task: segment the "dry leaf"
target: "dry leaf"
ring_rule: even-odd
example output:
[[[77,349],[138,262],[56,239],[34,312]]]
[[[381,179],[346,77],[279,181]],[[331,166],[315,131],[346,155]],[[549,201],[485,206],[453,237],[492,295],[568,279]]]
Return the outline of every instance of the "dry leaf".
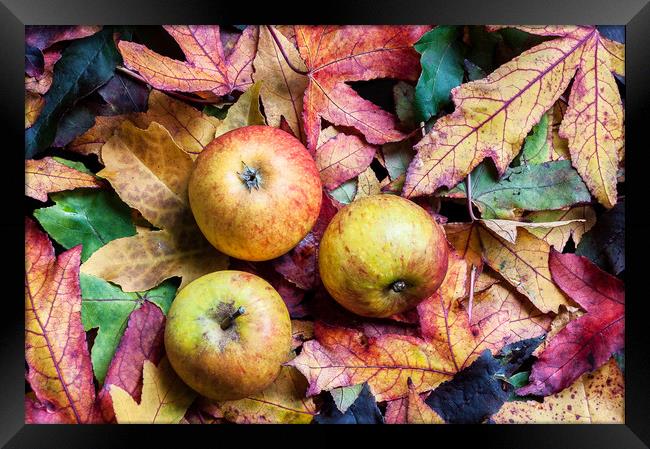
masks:
[[[340,133],[327,141],[316,149],[316,161],[324,187],[331,190],[339,186],[346,181],[353,178],[361,173],[370,166],[375,154],[376,150],[374,146],[368,144],[357,136]]]
[[[564,226],[547,229],[529,229],[530,233],[545,241],[559,251],[563,250],[570,237],[577,247],[584,234],[596,224],[596,215],[592,207],[588,206],[579,206],[565,210],[532,212],[526,216],[526,219],[533,222],[541,222],[571,220],[573,222]]]
[[[49,156],[39,160],[25,160],[25,195],[43,202],[47,201],[49,193],[84,187],[102,187],[102,182],[98,178],[91,174],[82,172],[61,163]]]
[[[481,219],[480,222],[486,227],[491,230],[497,235],[510,243],[515,243],[517,236],[517,229],[522,228],[528,230],[535,235],[532,231],[549,231],[570,225],[576,225],[584,223],[585,219],[575,219],[559,221],[529,222],[516,221],[512,220],[494,219]]]

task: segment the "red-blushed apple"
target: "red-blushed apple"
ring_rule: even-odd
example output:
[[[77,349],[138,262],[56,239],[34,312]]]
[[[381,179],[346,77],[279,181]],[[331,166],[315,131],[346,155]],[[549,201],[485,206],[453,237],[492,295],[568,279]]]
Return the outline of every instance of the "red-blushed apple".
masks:
[[[320,175],[314,160],[300,141],[285,131],[267,126],[246,126],[223,134],[207,145],[197,158],[188,186],[190,206],[200,229],[210,243],[223,253],[243,260],[260,261],[276,258],[292,249],[310,230],[318,218],[322,197]]]
[[[173,302],[168,314],[164,337],[166,354],[174,370],[185,383],[200,394],[214,400],[231,400],[240,399],[262,391],[275,380],[281,369],[281,365],[289,359],[292,337],[289,313],[281,297],[270,284],[258,276],[240,271],[227,270],[207,274],[193,281],[180,291]]]
[[[444,279],[447,270],[448,246],[443,228],[420,206],[404,198],[390,194],[378,194],[359,199],[340,210],[329,224],[320,244],[319,255],[319,272],[324,285],[331,296],[345,308],[359,315],[369,317],[388,317],[413,307],[436,291]]]

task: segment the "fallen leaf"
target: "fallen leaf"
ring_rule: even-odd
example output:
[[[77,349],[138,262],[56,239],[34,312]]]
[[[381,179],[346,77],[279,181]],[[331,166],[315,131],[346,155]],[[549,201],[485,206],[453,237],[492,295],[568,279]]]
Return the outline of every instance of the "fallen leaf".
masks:
[[[343,183],[357,176],[370,166],[375,154],[376,150],[374,146],[368,144],[357,136],[341,133],[328,140],[316,150],[316,163],[320,173],[322,183],[324,187],[330,190],[337,188]]]
[[[25,27],[25,42],[29,45],[37,48],[43,50],[58,42],[79,39],[89,36],[96,33],[101,30],[101,26],[80,25],[72,26],[49,25],[45,26],[39,25],[30,25]]]
[[[142,396],[138,404],[129,393],[117,385],[111,385],[109,390],[118,424],[176,424],[181,420],[197,394],[190,389],[177,377],[167,359],[163,358],[157,366],[148,360],[144,360]]]
[[[364,384],[359,394],[352,405],[343,413],[338,409],[332,398],[327,396],[319,414],[315,417],[314,422],[318,424],[383,424],[384,420],[378,407],[375,398],[367,384]]]
[[[36,93],[25,91],[25,129],[29,128],[35,123],[38,118],[45,103],[44,97]]]
[[[480,221],[484,226],[492,231],[497,235],[510,243],[515,243],[517,236],[517,229],[522,228],[527,230],[535,235],[532,231],[545,231],[549,232],[552,230],[572,225],[584,224],[585,219],[575,219],[558,221],[538,222],[527,222],[510,220],[494,219],[481,219]]]
[[[587,257],[604,270],[617,274],[625,270],[625,201],[620,201],[615,207],[601,215],[594,227],[585,234],[576,249],[576,254]]]
[[[143,368],[145,359],[157,365],[163,353],[163,341],[165,316],[158,307],[148,302],[144,302],[141,307],[137,308],[130,314],[126,328],[108,368],[103,385],[98,395],[99,402],[103,418],[107,422],[115,422],[115,414],[110,393],[110,386],[115,384],[138,401],[141,400]]]
[[[339,208],[352,202],[356,196],[358,188],[357,187],[358,182],[356,177],[345,182],[335,189],[330,191],[329,193],[334,200],[338,203],[337,208]]]
[[[260,89],[264,82],[259,81],[254,84],[229,108],[225,119],[218,125],[215,134],[215,138],[223,134],[234,129],[250,125],[266,125],[265,119],[261,112],[259,103],[260,99]]]
[[[290,68],[283,55],[282,49],[292,65],[300,70],[307,71],[298,51],[290,41],[281,33],[275,32],[282,50],[276,44],[266,26],[260,26],[259,42],[256,55],[253,64],[254,69],[253,78],[256,81],[264,80],[260,93],[267,121],[269,126],[279,127],[283,116],[292,132],[299,140],[304,141],[301,116],[303,108],[303,95],[308,83],[308,78]]]
[[[356,401],[360,394],[365,384],[359,384],[346,387],[338,387],[330,390],[330,394],[333,400],[336,407],[341,413],[345,414],[352,404]]]
[[[101,385],[104,381],[106,374],[131,314],[145,304],[149,302],[156,304],[165,314],[169,308],[176,292],[176,287],[168,281],[155,288],[145,292],[135,293],[125,293],[119,288],[99,278],[82,274],[80,278],[82,297],[82,322],[86,331],[94,328],[98,329],[91,352],[91,357],[95,376]]]
[[[83,187],[90,188],[103,186],[102,182],[92,174],[82,172],[74,168],[68,166],[51,157],[46,157],[39,160],[25,160],[25,195],[43,202],[47,201],[49,193],[75,189]]]
[[[148,232],[110,242],[92,255],[82,266],[82,272],[116,283],[125,291],[145,291],[174,276],[180,276],[182,280],[180,288],[203,274],[224,269],[227,265],[227,258],[212,247],[203,237],[192,216],[187,195],[187,185],[192,166],[192,159],[176,145],[168,132],[156,123],[152,123],[147,130],[140,130],[129,122],[125,122],[102,148],[102,157],[106,167],[97,174],[107,179],[125,202],[142,213],[145,219],[162,230]],[[138,184],[132,183],[132,179],[139,179]]]
[[[415,96],[415,88],[410,84],[400,80],[393,88],[393,97],[398,118],[403,128],[412,129],[418,126],[415,114],[414,100]]]
[[[405,424],[444,424],[445,422],[432,408],[428,406],[416,391],[411,382],[409,382],[409,393],[406,401],[405,420]]]
[[[106,84],[99,88],[97,92],[107,104],[110,109],[111,115],[116,114],[124,114],[136,112],[144,112],[147,107],[148,98],[150,93],[147,86],[128,77],[117,72]]]
[[[541,118],[538,124],[534,125],[531,132],[526,138],[521,152],[517,158],[521,165],[534,165],[552,161],[551,150],[548,139],[549,131],[549,112],[547,111]]]
[[[354,200],[364,197],[379,194],[380,192],[380,185],[375,173],[372,167],[368,166],[362,173],[360,173],[357,179],[357,193]]]
[[[165,29],[178,44],[185,55],[186,61],[175,60],[159,54],[140,44],[125,41],[121,41],[118,45],[126,66],[136,71],[151,85],[156,89],[186,92],[210,92],[218,96],[223,96],[234,90],[245,91],[252,83],[251,75],[253,70],[252,63],[257,44],[257,27],[251,26],[246,28],[228,56],[224,54],[219,26],[211,25],[180,25],[176,26],[166,25]]]
[[[552,249],[548,243],[534,236],[524,229],[519,229],[517,239],[515,244],[510,243],[494,235],[489,231],[480,227],[479,231],[484,250],[483,254],[485,262],[532,302],[536,308],[543,312],[557,312],[560,305],[570,305],[569,301],[552,280],[549,268],[549,253]]]
[[[313,321],[301,320],[292,320],[292,349],[294,350],[302,346],[303,343],[313,338],[314,336],[314,325]]]
[[[464,84],[452,90],[452,97],[456,108],[454,112],[438,120],[430,131],[416,146],[418,153],[409,167],[403,195],[409,197],[434,193],[440,186],[453,187],[466,177],[484,158],[489,157],[494,161],[500,176],[504,174],[509,164],[518,153],[527,134],[566,89],[578,66],[584,45],[590,39],[591,33],[581,29],[580,33],[573,34],[541,43],[504,64],[485,78]]]
[[[208,406],[201,408],[207,412],[216,416],[222,416],[229,421],[241,424],[309,424],[317,412],[313,399],[305,397],[304,393],[307,387],[307,383],[302,375],[293,368],[284,366],[272,384],[259,394],[241,400],[212,403]]]
[[[390,178],[390,180],[395,180],[406,173],[407,168],[415,153],[409,140],[408,139],[400,142],[388,143],[381,146],[381,154]]]
[[[561,253],[570,237],[577,246],[581,242],[582,236],[596,224],[596,215],[592,207],[588,206],[578,206],[566,210],[544,211],[533,212],[527,215],[525,219],[536,223],[569,220],[573,221],[567,225],[545,229],[528,228],[530,233],[547,242]]]
[[[446,236],[448,240],[454,248],[457,254],[466,261],[468,268],[475,266],[480,273],[483,267],[482,248],[480,238],[478,231],[480,226],[475,222],[469,223],[448,223],[444,225]]]
[[[53,247],[45,233],[40,231],[33,220],[26,218],[25,224],[25,355],[28,367],[27,379],[39,402],[45,406],[49,412],[56,415],[56,421],[62,423],[90,423],[96,421],[95,395],[91,360],[81,319],[81,297],[79,283],[79,268],[81,248],[77,247],[63,253],[56,259]]]
[[[100,159],[101,147],[110,139],[117,128],[128,118],[124,116],[96,116],[95,123],[91,128],[81,135],[75,138],[67,147],[68,150],[84,155],[94,154]]]
[[[405,136],[397,127],[396,117],[359,96],[346,82],[386,78],[415,81],[419,73],[419,60],[412,46],[429,27],[421,26],[295,26],[298,48],[307,68],[309,80],[303,102],[303,121],[308,149],[313,150],[317,147],[322,118],[335,125],[353,127],[362,133],[370,144],[377,144],[402,140]]]
[[[610,361],[592,373],[585,374],[567,388],[555,394],[543,398],[543,402],[533,401],[515,401],[505,403],[498,413],[492,416],[493,421],[498,424],[525,424],[529,423],[540,424],[565,424],[569,423],[590,424],[624,424],[624,378],[614,359]]]
[[[612,354],[624,347],[624,302],[625,292],[623,282],[603,271],[584,257],[573,254],[561,254],[552,249],[549,263],[553,279],[564,292],[586,310],[586,314],[570,322],[552,339],[533,365],[530,377],[530,384],[516,391],[521,395],[531,394],[545,396],[559,392],[570,385],[585,372],[592,371],[606,363]]]

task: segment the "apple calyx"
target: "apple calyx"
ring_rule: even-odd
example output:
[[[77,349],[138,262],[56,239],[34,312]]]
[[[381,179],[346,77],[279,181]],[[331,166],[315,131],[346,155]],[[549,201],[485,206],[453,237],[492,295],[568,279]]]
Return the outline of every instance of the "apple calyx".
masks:
[[[242,161],[244,168],[242,172],[237,173],[250,192],[254,188],[259,190],[261,183],[261,177],[258,169],[253,168],[249,167],[246,163]]]
[[[245,313],[245,307],[241,306],[231,314],[221,321],[220,326],[222,330],[226,330],[227,329],[232,325],[234,320]]]
[[[406,284],[404,281],[400,280],[399,280],[391,284],[391,288],[395,293],[399,293],[405,289],[407,285]]]

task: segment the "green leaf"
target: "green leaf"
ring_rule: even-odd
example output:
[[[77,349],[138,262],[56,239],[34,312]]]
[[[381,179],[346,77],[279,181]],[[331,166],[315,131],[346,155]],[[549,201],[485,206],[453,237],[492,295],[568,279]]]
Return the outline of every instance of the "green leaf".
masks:
[[[358,181],[356,177],[349,180],[342,184],[334,190],[330,191],[330,195],[340,203],[344,204],[348,204],[352,202],[356,196],[357,190],[357,185]]]
[[[117,286],[96,277],[81,273],[80,278],[80,283],[82,295],[82,323],[86,331],[95,328],[99,328],[91,352],[91,358],[95,375],[101,384],[104,379],[109,365],[126,327],[130,314],[139,307],[145,301],[154,302],[166,315],[175,296],[176,288],[172,280],[168,280],[146,292],[125,293]]]
[[[508,169],[502,179],[498,179],[496,170],[493,166],[483,162],[471,173],[472,187],[472,199],[481,212],[483,218],[514,218],[517,210],[537,211],[558,209],[576,204],[589,202],[591,197],[586,186],[575,169],[571,167],[570,161],[562,160],[542,164],[521,166]],[[466,194],[466,183],[461,183],[445,195],[463,199]]]
[[[94,175],[94,173],[87,168],[82,162],[72,161],[62,158],[54,156],[53,159],[58,162],[69,167],[77,170],[78,171],[92,175]]]
[[[383,145],[381,149],[384,158],[385,166],[389,174],[390,179],[394,180],[406,172],[409,165],[415,154],[412,144],[407,140],[404,141],[388,143]]]
[[[130,208],[119,199],[113,192],[96,189],[76,189],[76,190],[58,193],[50,196],[56,204],[50,207],[38,209],[33,213],[35,217],[52,238],[67,249],[82,244],[83,248],[81,256],[82,261],[87,260],[92,253],[109,242],[118,238],[135,235],[136,231],[130,217]]]
[[[103,30],[91,36],[74,41],[65,48],[60,59],[55,65],[52,85],[45,96],[45,104],[36,123],[25,132],[25,153],[27,159],[31,159],[42,150],[50,146],[55,138],[58,125],[64,114],[73,107],[76,102],[90,94],[110,79],[116,66],[121,59],[113,40],[113,30],[108,27]]]
[[[496,69],[499,64],[495,60],[498,46],[503,43],[503,37],[498,33],[492,32],[488,32],[483,25],[467,26],[469,41],[467,55],[467,59],[485,73],[489,73]],[[468,71],[470,74],[470,81],[478,78],[472,79],[472,72]],[[475,71],[473,75],[479,75]],[[479,78],[486,77],[484,75]]]
[[[548,131],[548,115],[544,114],[537,125],[533,126],[531,133],[526,138],[524,144],[523,149],[516,159],[514,165],[526,165],[541,164],[549,161],[550,155],[550,148],[547,141]]]
[[[348,409],[356,400],[359,396],[364,386],[364,384],[355,385],[346,387],[338,387],[331,390],[330,393],[338,410],[342,413],[346,413]]]
[[[456,26],[438,26],[422,36],[414,46],[415,50],[422,55],[421,60],[422,72],[415,89],[415,105],[418,117],[417,121],[425,121],[437,114],[439,110],[450,102],[451,98],[450,94],[452,89],[460,84],[464,75],[463,58],[463,50],[458,39],[460,28]]]

